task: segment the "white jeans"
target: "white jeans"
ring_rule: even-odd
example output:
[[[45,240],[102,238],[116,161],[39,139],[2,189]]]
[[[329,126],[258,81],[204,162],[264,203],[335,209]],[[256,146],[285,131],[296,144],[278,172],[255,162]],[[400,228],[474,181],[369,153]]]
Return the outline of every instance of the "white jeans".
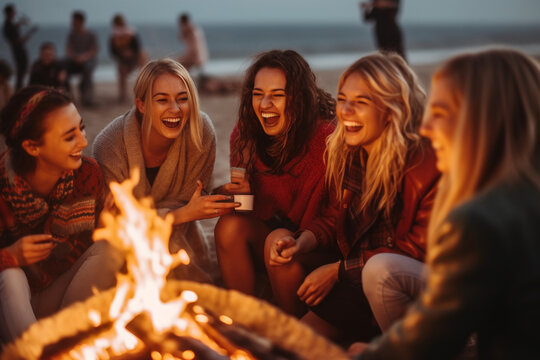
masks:
[[[362,281],[363,289],[375,317],[382,331],[386,331],[396,320],[402,318],[408,307],[420,294],[425,286],[426,276],[426,271],[424,263],[409,257],[397,254],[389,253],[382,253],[373,256],[366,263],[362,271]]]
[[[123,264],[123,258],[119,251],[114,248],[106,241],[98,241],[85,251],[72,267],[52,282],[47,288],[35,293],[31,293],[26,275],[21,268],[10,268],[0,272],[0,338],[5,342],[11,341],[20,335],[33,323],[39,318],[51,315],[57,311],[75,302],[83,300],[93,295],[92,288],[103,290],[115,285],[116,274]]]

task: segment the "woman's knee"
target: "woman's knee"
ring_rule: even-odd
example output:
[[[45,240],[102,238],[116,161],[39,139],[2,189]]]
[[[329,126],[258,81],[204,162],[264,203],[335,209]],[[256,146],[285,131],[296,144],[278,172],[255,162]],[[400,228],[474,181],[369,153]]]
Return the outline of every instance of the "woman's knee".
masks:
[[[242,242],[246,242],[250,232],[249,221],[242,216],[231,214],[220,217],[214,229],[214,234],[217,250],[225,250],[238,245]]]
[[[372,298],[375,293],[383,286],[387,288],[402,291],[401,288],[409,288],[410,282],[415,284],[422,281],[424,264],[419,261],[404,255],[389,253],[381,253],[373,256],[367,261],[362,271],[362,283],[364,292],[368,298]]]
[[[4,270],[0,272],[0,294],[9,294],[14,297],[21,296],[26,296],[30,299],[30,290],[28,282],[26,275],[22,269],[18,267],[13,267]]]

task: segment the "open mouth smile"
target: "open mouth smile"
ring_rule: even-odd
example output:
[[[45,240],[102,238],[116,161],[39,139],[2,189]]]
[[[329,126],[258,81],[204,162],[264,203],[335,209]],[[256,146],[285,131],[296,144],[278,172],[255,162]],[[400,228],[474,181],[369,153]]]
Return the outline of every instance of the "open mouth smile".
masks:
[[[269,127],[276,126],[278,123],[280,118],[279,114],[268,112],[262,112],[261,115],[263,119],[265,125]]]
[[[343,123],[347,132],[356,132],[360,131],[363,127],[363,125],[357,122],[351,121],[344,121]]]
[[[163,117],[162,122],[166,127],[171,128],[175,128],[180,126],[182,118],[180,117],[167,117],[169,118],[164,118]]]

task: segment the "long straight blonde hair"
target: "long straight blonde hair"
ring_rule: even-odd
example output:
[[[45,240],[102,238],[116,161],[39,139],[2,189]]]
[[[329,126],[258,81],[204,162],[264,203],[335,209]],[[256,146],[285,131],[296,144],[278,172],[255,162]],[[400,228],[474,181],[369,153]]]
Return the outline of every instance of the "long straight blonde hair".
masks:
[[[350,66],[341,76],[338,85],[338,92],[342,87],[345,81],[351,74],[356,73],[362,77],[368,86],[370,93],[376,104],[382,108],[389,122],[370,152],[366,168],[366,175],[362,183],[361,205],[363,209],[372,209],[378,211],[384,211],[385,215],[390,216],[398,193],[400,189],[408,153],[412,146],[418,145],[420,141],[418,130],[422,117],[425,98],[425,93],[419,84],[417,77],[403,59],[399,55],[378,53],[363,57]],[[342,197],[342,188],[347,164],[358,150],[345,144],[345,128],[339,121],[336,130],[328,137],[326,153],[327,168],[325,179],[328,186],[334,187],[339,201]]]
[[[451,210],[469,200],[477,194],[505,181],[528,180],[540,189],[540,68],[538,63],[528,56],[517,51],[508,49],[492,49],[473,54],[465,54],[452,58],[435,72],[433,79],[446,79],[450,87],[450,92],[457,101],[460,111],[455,120],[454,149],[451,155],[449,169],[441,178],[429,226],[429,236],[435,236]]]
[[[162,58],[164,59],[155,60],[148,62],[141,70],[136,80],[134,87],[134,95],[136,99],[140,99],[144,103],[145,113],[143,114],[136,108],[136,116],[141,122],[142,136],[149,136],[151,125],[151,108],[152,90],[154,82],[160,75],[167,74],[178,76],[186,87],[187,91],[189,107],[189,117],[187,129],[189,128],[191,139],[199,151],[202,149],[203,126],[201,117],[197,90],[193,81],[189,73],[181,64],[174,60],[169,58]]]

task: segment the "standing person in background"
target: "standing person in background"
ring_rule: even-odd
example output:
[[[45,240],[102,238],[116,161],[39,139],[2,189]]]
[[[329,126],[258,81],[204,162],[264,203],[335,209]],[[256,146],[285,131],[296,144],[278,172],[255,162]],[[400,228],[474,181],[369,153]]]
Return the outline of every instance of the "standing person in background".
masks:
[[[363,15],[364,21],[375,21],[375,32],[377,47],[380,52],[394,52],[406,59],[403,43],[403,37],[402,32],[397,22],[397,17],[399,10],[399,4],[400,0],[373,0],[370,2],[361,2],[360,4]]]
[[[146,62],[146,56],[142,50],[140,40],[134,29],[128,26],[122,14],[116,14],[113,18],[112,24],[113,28],[109,41],[109,49],[110,53],[117,63],[118,81],[118,101],[121,103],[126,100],[126,95],[127,79],[129,75],[136,67],[141,66]]]
[[[9,4],[4,7],[5,20],[3,28],[3,32],[10,46],[14,58],[16,70],[16,90],[20,89],[23,85],[24,77],[26,73],[28,65],[28,56],[24,45],[38,28],[33,26],[25,35],[20,35],[20,29],[22,26],[27,24],[28,20],[24,17],[15,22],[16,10],[14,4]]]
[[[72,15],[72,27],[67,39],[66,54],[67,58],[66,62],[67,72],[67,83],[68,91],[70,88],[70,80],[72,75],[81,74],[81,78],[79,86],[81,99],[81,103],[86,106],[94,106],[94,95],[93,72],[97,64],[98,42],[96,35],[85,27],[85,14],[81,11],[75,11]]]
[[[194,24],[191,20],[189,14],[183,13],[178,17],[178,22],[180,30],[179,37],[184,44],[186,51],[179,57],[178,61],[189,71],[196,67],[201,74],[209,56],[207,45],[204,33],[202,29]]]
[[[46,42],[41,45],[39,58],[34,63],[31,68],[29,84],[32,85],[42,85],[57,88],[66,88],[66,71],[63,63],[57,59],[55,45],[51,42]]]
[[[416,302],[410,306],[405,317],[369,346],[359,359],[454,359],[473,332],[478,334],[478,359],[539,359],[540,287],[540,143],[540,67],[537,61],[515,50],[494,49],[454,57],[435,72],[432,78],[430,97],[421,132],[430,138],[436,151],[437,166],[443,173],[429,225],[426,261],[427,273],[426,288]],[[358,343],[353,350],[363,350]]]

